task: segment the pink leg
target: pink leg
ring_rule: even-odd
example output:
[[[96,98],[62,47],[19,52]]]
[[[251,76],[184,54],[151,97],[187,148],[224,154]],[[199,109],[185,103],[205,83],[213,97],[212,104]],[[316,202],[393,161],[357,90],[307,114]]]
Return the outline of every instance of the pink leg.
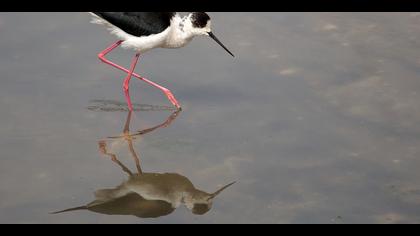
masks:
[[[178,102],[173,95],[170,90],[162,86],[144,78],[137,74],[133,72],[132,71],[132,76],[133,76],[163,91],[171,102],[174,105],[179,109],[181,108]],[[127,73],[131,72],[125,68],[114,63],[105,58],[105,56],[117,47],[120,46],[123,41],[118,41],[100,53],[98,55],[99,59],[103,62],[112,66]]]
[[[127,103],[130,111],[133,111],[133,107],[131,101],[131,99],[129,93],[129,84],[133,73],[136,65],[138,61],[140,54],[136,54],[134,58],[133,59],[130,69],[130,70],[126,78],[123,83],[123,88],[126,98]]]

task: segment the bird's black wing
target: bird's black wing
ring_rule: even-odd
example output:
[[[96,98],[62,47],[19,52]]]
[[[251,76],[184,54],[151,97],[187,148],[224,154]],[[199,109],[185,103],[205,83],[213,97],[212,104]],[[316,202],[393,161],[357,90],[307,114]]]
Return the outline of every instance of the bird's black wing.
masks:
[[[146,36],[154,34],[158,34],[166,29],[170,26],[171,19],[175,16],[175,12],[92,12],[96,15],[102,18],[127,33],[137,37]]]

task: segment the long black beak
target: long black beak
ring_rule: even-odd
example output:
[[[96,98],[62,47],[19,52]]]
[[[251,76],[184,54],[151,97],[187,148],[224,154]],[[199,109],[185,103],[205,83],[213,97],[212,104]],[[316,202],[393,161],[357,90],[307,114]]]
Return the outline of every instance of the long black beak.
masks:
[[[212,32],[210,32],[208,33],[210,37],[214,40],[222,47],[231,55],[234,57],[235,57],[232,52],[229,51],[218,39]]]

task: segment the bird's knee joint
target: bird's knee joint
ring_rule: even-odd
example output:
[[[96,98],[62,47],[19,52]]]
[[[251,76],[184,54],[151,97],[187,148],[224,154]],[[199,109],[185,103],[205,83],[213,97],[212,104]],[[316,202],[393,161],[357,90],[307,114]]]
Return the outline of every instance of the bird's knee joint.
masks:
[[[106,54],[100,53],[97,55],[99,59],[100,60],[104,62],[106,61],[105,55]]]

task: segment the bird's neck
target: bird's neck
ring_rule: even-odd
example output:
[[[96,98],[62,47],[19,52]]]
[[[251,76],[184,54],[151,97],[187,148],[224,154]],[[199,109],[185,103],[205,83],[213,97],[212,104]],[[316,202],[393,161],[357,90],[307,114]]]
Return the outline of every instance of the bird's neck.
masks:
[[[184,46],[193,39],[195,35],[190,31],[185,29],[185,22],[186,18],[181,18],[180,16],[176,16],[171,23],[171,31],[168,38],[167,42],[169,46],[176,47],[180,47]]]

